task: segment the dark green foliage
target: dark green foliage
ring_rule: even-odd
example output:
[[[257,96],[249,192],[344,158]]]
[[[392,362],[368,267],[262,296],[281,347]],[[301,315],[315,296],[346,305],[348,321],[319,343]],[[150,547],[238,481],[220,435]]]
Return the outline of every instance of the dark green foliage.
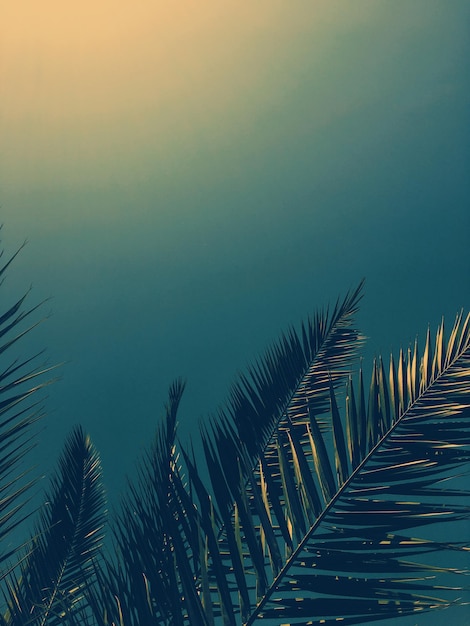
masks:
[[[201,427],[200,457],[176,442],[177,412],[185,385],[180,380],[171,385],[165,416],[111,524],[112,540],[104,554],[98,553],[104,520],[104,501],[98,457],[87,436],[78,428],[69,438],[29,548],[21,562],[3,579],[6,608],[1,622],[8,625],[135,626],[233,626],[262,624],[360,624],[464,605],[469,602],[468,568],[469,491],[463,486],[470,462],[470,317],[458,316],[446,342],[442,324],[433,343],[429,331],[422,355],[417,344],[386,366],[379,357],[372,366],[367,393],[362,368],[357,378],[351,373],[362,338],[352,323],[362,293],[362,284],[331,311],[319,312],[296,330],[290,329],[232,388],[227,405]],[[16,408],[34,389],[6,402],[5,411],[13,411],[11,436],[7,419],[2,479],[22,459],[27,446],[12,444],[37,416],[33,413],[24,423]],[[0,319],[8,331],[21,321],[21,300]],[[20,500],[25,488],[15,473],[11,501]],[[4,374],[13,378],[10,390],[29,376],[16,379],[14,365]],[[0,531],[15,524],[7,514]]]
[[[336,623],[358,624],[445,608],[468,600],[465,563],[468,537],[448,539],[450,527],[461,533],[470,516],[469,495],[460,481],[470,459],[470,321],[458,317],[446,345],[441,327],[433,350],[429,335],[422,357],[417,348],[391,361],[388,374],[381,360],[374,363],[367,397],[360,372],[357,390],[346,366],[360,335],[348,327],[358,291],[335,310],[334,323],[317,316],[316,326],[301,334],[315,338],[316,350],[303,348],[294,330],[267,354],[266,360],[234,387],[228,409],[219,413],[201,433],[211,487],[205,486],[193,455],[184,451],[181,463],[171,441],[172,455],[182,507],[175,509],[170,489],[158,492],[167,496],[165,527],[172,544],[174,595],[171,617],[161,618],[170,594],[159,594],[142,562],[133,575],[121,576],[114,590],[114,620],[100,623],[135,624],[136,594],[127,591],[137,580],[153,608],[153,623],[178,624],[223,624]],[[119,532],[121,546],[132,545],[133,554],[144,554],[152,545],[135,542],[134,521],[120,517]],[[158,486],[144,479],[133,498],[146,499]],[[274,374],[281,360],[293,387],[284,386]],[[332,335],[346,352],[340,368]],[[336,393],[343,376],[344,397]],[[181,480],[183,459],[188,483]],[[341,414],[339,397],[345,402],[345,412]],[[168,454],[159,458],[168,467]],[[167,427],[173,433],[174,417]]]

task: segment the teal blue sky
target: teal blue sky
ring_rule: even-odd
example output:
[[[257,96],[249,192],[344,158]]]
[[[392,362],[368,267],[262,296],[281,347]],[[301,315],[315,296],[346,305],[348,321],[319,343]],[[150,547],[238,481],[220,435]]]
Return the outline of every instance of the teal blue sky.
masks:
[[[407,346],[445,316],[450,326],[457,311],[469,308],[469,188],[470,4],[465,0],[282,2],[141,2],[131,9],[87,2],[73,10],[49,0],[40,14],[26,1],[2,9],[2,60],[0,72],[5,97],[0,102],[0,195],[3,243],[10,253],[26,238],[30,241],[11,270],[3,291],[10,299],[33,283],[32,302],[52,297],[43,310],[53,315],[22,344],[25,351],[47,346],[50,362],[66,361],[60,382],[48,390],[46,427],[36,455],[48,472],[71,425],[80,422],[88,429],[101,453],[112,500],[154,431],[171,380],[181,375],[189,381],[179,423],[182,438],[195,431],[197,421],[223,402],[233,378],[286,328],[366,279],[365,295],[357,323],[368,338],[365,359]]]

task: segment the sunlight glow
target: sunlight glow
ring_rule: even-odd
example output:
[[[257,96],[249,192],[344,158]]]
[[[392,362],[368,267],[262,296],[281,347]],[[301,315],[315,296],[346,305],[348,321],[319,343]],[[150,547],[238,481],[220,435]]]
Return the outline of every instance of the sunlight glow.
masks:
[[[315,3],[314,9],[306,2],[293,11],[290,6],[263,0],[255,5],[231,1],[222,3],[212,0],[202,3],[141,0],[133,4],[89,1],[72,5],[53,0],[38,3],[26,0],[4,4],[0,10],[0,23],[2,100],[0,104],[3,140],[10,150],[1,157],[2,172],[9,185],[26,173],[37,185],[91,181],[148,179],[157,167],[166,177],[174,175],[185,160],[232,150],[241,141],[245,142],[265,111],[284,106],[282,101],[290,97],[289,83],[295,86],[305,71],[304,64],[324,66],[328,27],[333,23],[341,31],[341,13],[324,0]],[[363,10],[353,12],[344,25],[365,20]],[[283,80],[285,91],[279,92],[278,81]],[[312,46],[307,59],[304,46]]]

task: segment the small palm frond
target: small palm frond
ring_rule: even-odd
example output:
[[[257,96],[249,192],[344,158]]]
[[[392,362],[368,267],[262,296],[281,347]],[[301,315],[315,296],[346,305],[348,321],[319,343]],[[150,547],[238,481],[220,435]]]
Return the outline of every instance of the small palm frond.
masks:
[[[128,485],[128,495],[124,500],[114,528],[114,537],[118,560],[111,559],[104,565],[98,566],[98,585],[88,591],[90,604],[93,608],[98,624],[131,624],[136,626],[147,623],[172,624],[182,624],[181,613],[185,610],[194,624],[204,624],[204,618],[194,583],[192,564],[187,558],[187,536],[193,544],[197,533],[193,512],[193,505],[183,484],[175,448],[176,420],[177,410],[185,384],[179,379],[170,388],[165,419],[158,427],[154,442],[139,467],[137,481]]]
[[[81,610],[84,588],[91,583],[94,573],[93,561],[102,542],[106,511],[99,456],[87,435],[78,426],[68,438],[56,472],[52,478],[50,490],[40,511],[40,518],[26,555],[19,565],[19,574],[15,569],[6,580],[8,592],[6,598],[8,609],[2,620],[3,624],[19,626],[28,625],[36,626],[53,625],[61,623],[74,624],[74,615]]]
[[[433,351],[429,331],[423,354],[419,354],[417,343],[406,355],[401,352],[397,364],[391,359],[388,375],[380,360],[374,364],[366,407],[362,375],[359,379],[359,389],[355,390],[351,380],[348,384],[345,419],[340,418],[333,389],[331,393],[331,413],[334,424],[332,454],[321,454],[321,433],[312,425],[306,434],[311,438],[316,477],[318,484],[328,482],[328,493],[323,510],[310,527],[248,620],[246,624],[304,623],[313,617],[321,624],[361,624],[380,619],[401,617],[469,602],[468,529],[470,491],[464,487],[470,458],[470,315],[465,319],[458,315],[446,345],[443,325],[439,327]],[[294,452],[290,472],[295,474]]]
[[[38,399],[38,392],[52,381],[44,382],[44,378],[53,368],[35,366],[38,355],[24,360],[16,358],[7,360],[12,348],[40,322],[25,325],[25,320],[38,309],[39,305],[26,309],[22,308],[29,293],[27,292],[0,315],[0,397],[0,538],[5,546],[8,537],[26,517],[25,506],[28,500],[28,492],[35,481],[28,470],[18,467],[34,444],[31,428],[44,415],[41,403]],[[18,547],[10,541],[9,548],[3,548],[0,554],[0,562],[10,559]],[[5,272],[23,247],[22,245],[0,268],[0,285],[3,283]],[[0,580],[6,573],[0,572]],[[0,257],[4,254],[2,249]]]

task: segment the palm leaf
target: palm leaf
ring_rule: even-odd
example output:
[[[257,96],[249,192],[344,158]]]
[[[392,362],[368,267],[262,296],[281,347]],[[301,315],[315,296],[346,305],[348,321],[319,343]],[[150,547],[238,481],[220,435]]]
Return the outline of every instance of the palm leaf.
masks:
[[[289,463],[290,457],[283,446],[279,448],[274,433],[281,427],[285,437],[287,423],[307,423],[310,403],[320,416],[326,413],[330,400],[330,385],[337,386],[346,374],[360,337],[350,324],[361,295],[362,284],[335,307],[331,315],[323,311],[303,324],[299,333],[292,329],[233,387],[228,409],[212,421],[211,434],[204,432],[202,444],[206,453],[207,469],[201,472],[192,454],[182,451],[189,478],[187,486],[183,483],[182,467],[175,449],[176,412],[183,388],[180,382],[172,386],[165,421],[159,426],[156,441],[141,467],[138,484],[129,484],[129,495],[122,507],[115,532],[118,558],[100,570],[100,585],[89,596],[99,624],[135,625],[155,621],[164,624],[235,624],[237,611],[248,620],[255,596],[260,600],[270,583],[266,560],[277,573],[286,561],[280,550],[279,533],[287,538],[293,551],[292,520],[285,520],[280,529],[275,527],[276,511],[269,508],[268,494],[280,486],[280,480],[268,465],[259,466],[256,461],[264,449],[280,463]],[[295,481],[290,481],[291,507],[298,523],[303,518],[303,508],[299,505]],[[207,470],[212,477],[212,493],[206,488],[203,477]],[[258,494],[257,485],[262,475],[266,477],[264,494]],[[252,498],[257,501],[257,510],[253,513]],[[320,508],[318,497],[313,506]],[[321,422],[322,430],[329,425]]]
[[[93,560],[102,542],[105,517],[105,498],[101,478],[101,469],[99,457],[88,436],[78,426],[68,438],[57,471],[51,480],[50,492],[46,496],[35,531],[25,557],[19,564],[19,573],[15,570],[7,579],[7,594],[8,609],[1,623],[18,626],[27,625],[41,626],[64,623],[66,617],[69,625],[75,624],[74,615],[81,610],[84,587],[90,583],[94,573]]]
[[[44,381],[44,376],[54,368],[35,365],[40,354],[27,359],[9,358],[13,348],[41,321],[28,325],[24,322],[37,310],[40,305],[25,309],[24,305],[29,293],[28,291],[0,314],[0,501],[0,537],[3,541],[2,547],[10,539],[9,548],[3,548],[0,554],[0,562],[4,562],[15,554],[18,546],[11,540],[12,534],[29,514],[25,507],[29,499],[28,494],[35,481],[28,469],[19,466],[35,443],[31,429],[43,415],[43,409],[37,393],[52,381]],[[24,246],[24,244],[0,266],[0,286],[5,279],[6,271]],[[8,566],[0,575],[0,579],[4,577],[8,570]],[[0,250],[0,258],[4,256],[4,251]]]
[[[247,624],[304,623],[313,617],[320,623],[362,624],[373,620],[399,617],[469,602],[468,571],[465,566],[469,550],[465,531],[470,516],[469,491],[462,486],[470,458],[470,345],[469,316],[464,320],[458,315],[446,346],[442,325],[438,329],[433,358],[428,336],[423,357],[419,357],[417,345],[405,356],[401,352],[398,368],[391,359],[389,382],[385,380],[382,364],[374,364],[371,380],[367,417],[368,449],[364,458],[357,436],[349,436],[353,472],[344,483],[338,482],[337,491],[287,562],[267,593],[252,614]],[[349,382],[347,410],[349,424],[362,410],[356,405],[353,387]],[[453,541],[447,541],[451,524]],[[396,416],[388,424],[389,416]]]
[[[181,382],[171,389],[165,422],[159,426],[156,442],[141,469],[140,480],[124,503],[116,532],[117,558],[98,571],[100,583],[89,596],[99,626],[134,626],[145,623],[237,626],[241,624],[362,624],[376,620],[411,615],[465,603],[468,596],[467,573],[468,543],[457,534],[465,529],[470,515],[469,492],[461,485],[470,461],[470,319],[458,316],[446,344],[442,324],[432,347],[429,331],[422,357],[417,345],[391,360],[388,375],[380,358],[374,364],[367,396],[361,369],[357,389],[348,371],[360,336],[350,325],[360,296],[360,288],[335,307],[331,317],[321,313],[303,326],[300,333],[291,330],[233,387],[229,405],[202,428],[202,442],[207,468],[200,467],[193,454],[183,449],[181,462],[175,444],[176,412],[182,392]],[[452,542],[446,537],[452,527]],[[346,412],[339,410],[344,399]]]
[[[199,560],[199,551],[206,549],[199,543],[202,536],[201,525],[208,529],[208,518],[194,515],[192,501],[182,482],[178,460],[175,450],[176,418],[177,410],[185,384],[179,380],[170,387],[169,397],[164,421],[160,423],[153,444],[140,465],[137,481],[128,485],[128,495],[123,501],[114,529],[115,548],[119,559],[108,558],[104,564],[98,567],[99,584],[88,592],[89,601],[95,613],[97,624],[131,624],[136,626],[143,623],[184,624],[183,613],[194,624],[205,624],[204,607],[194,583],[193,559]],[[194,545],[194,553],[188,548]]]
[[[328,502],[336,488],[332,472],[326,457],[324,438],[330,436],[332,421],[328,414],[332,399],[332,391],[348,375],[351,361],[361,340],[359,332],[350,326],[361,296],[362,284],[336,305],[330,318],[327,312],[319,313],[302,325],[300,334],[292,330],[266,353],[265,357],[233,386],[229,406],[212,419],[210,429],[203,430],[203,445],[215,499],[224,523],[220,533],[218,551],[224,560],[228,588],[237,589],[235,561],[243,562],[249,586],[250,611],[263,596],[324,505],[319,498],[321,492]],[[235,511],[241,520],[243,545],[236,550],[230,537]],[[228,623],[238,624],[230,605],[237,600],[233,593],[225,610],[230,616]],[[316,463],[321,472],[319,481],[312,480],[312,468]],[[224,609],[214,597],[215,604],[222,613]]]
[[[318,402],[307,402],[308,423],[303,412],[284,411],[272,440],[260,451],[257,479],[250,478],[251,456],[225,416],[212,425],[213,443],[207,434],[204,439],[212,483],[219,506],[227,508],[232,497],[239,517],[240,502],[249,500],[250,510],[237,533],[243,538],[236,558],[243,560],[245,572],[253,571],[250,616],[246,617],[246,609],[227,623],[294,623],[303,624],[315,617],[321,623],[334,623],[338,620],[353,624],[453,606],[469,591],[463,578],[468,550],[463,540],[448,542],[441,521],[459,526],[469,518],[470,509],[465,502],[470,493],[461,486],[461,477],[469,458],[469,394],[470,387],[469,320],[458,316],[446,347],[443,328],[439,328],[432,360],[429,340],[420,360],[417,344],[405,355],[401,352],[397,369],[392,359],[388,382],[381,360],[374,363],[367,404],[365,400],[361,374],[359,392],[355,394],[351,380],[348,385],[347,420],[340,417],[333,382],[329,389],[332,430],[325,430],[325,420],[317,420]],[[285,558],[283,567],[277,574],[270,553],[260,565],[259,548],[266,541],[265,510],[269,509],[273,532]],[[224,557],[227,583],[234,589],[233,550],[228,549],[227,515],[219,543],[219,553]],[[312,501],[322,492],[325,504],[312,523]],[[272,581],[260,601],[259,586],[264,577]],[[420,526],[428,531],[418,537],[402,533]],[[245,468],[240,476],[235,470],[236,465]],[[436,540],[436,527],[445,534]],[[349,460],[344,442],[349,441]],[[236,596],[232,593],[232,602],[236,607]],[[339,584],[330,584],[338,576]]]

